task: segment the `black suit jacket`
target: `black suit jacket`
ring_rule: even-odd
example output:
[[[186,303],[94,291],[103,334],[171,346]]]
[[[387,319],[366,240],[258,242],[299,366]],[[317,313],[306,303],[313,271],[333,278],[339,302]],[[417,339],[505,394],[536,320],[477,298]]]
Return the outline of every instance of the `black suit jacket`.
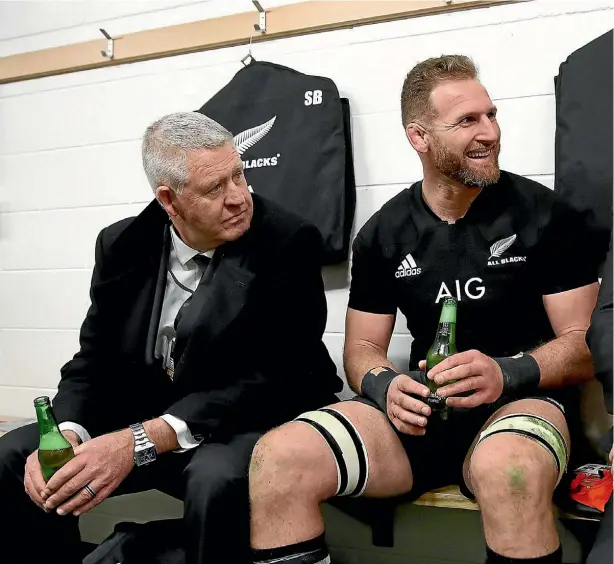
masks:
[[[595,369],[595,375],[602,382],[607,411],[612,415],[613,409],[613,282],[613,247],[612,240],[605,264],[596,308],[593,312],[590,326],[587,332],[587,343],[592,355]]]
[[[323,243],[316,227],[255,194],[252,226],[241,238],[218,248],[206,273],[205,289],[196,293],[187,313],[189,331],[178,329],[174,381],[170,380],[153,354],[164,293],[170,237],[168,216],[155,200],[139,216],[121,221],[102,230],[97,239],[95,265],[91,285],[91,305],[80,331],[80,351],[62,368],[59,389],[53,403],[58,421],[75,421],[95,436],[168,412],[186,421],[192,431],[211,441],[249,430],[265,430],[289,420],[303,411],[329,403],[343,386],[322,340],[327,312],[320,267]]]

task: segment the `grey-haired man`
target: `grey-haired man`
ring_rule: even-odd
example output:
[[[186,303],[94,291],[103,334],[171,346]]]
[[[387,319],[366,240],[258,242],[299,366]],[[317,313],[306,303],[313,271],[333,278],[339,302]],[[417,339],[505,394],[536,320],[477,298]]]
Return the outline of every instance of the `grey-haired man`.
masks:
[[[53,404],[62,431],[73,444],[76,456],[45,484],[37,458],[37,429],[32,425],[11,432],[0,440],[0,497],[12,516],[3,526],[3,562],[29,562],[28,550],[37,550],[18,541],[23,530],[35,535],[39,546],[50,547],[46,560],[55,555],[62,564],[80,563],[77,518],[111,495],[157,488],[185,500],[187,563],[239,563],[250,560],[247,477],[249,458],[255,442],[267,430],[309,409],[327,404],[342,385],[321,338],[326,324],[326,304],[320,269],[322,242],[318,230],[306,221],[249,192],[232,135],[219,124],[199,113],[180,113],[163,117],[148,128],[143,139],[143,165],[156,198],[139,216],[123,220],[102,230],[96,244],[96,260],[91,286],[91,306],[81,328],[79,352],[63,367],[59,390]]]

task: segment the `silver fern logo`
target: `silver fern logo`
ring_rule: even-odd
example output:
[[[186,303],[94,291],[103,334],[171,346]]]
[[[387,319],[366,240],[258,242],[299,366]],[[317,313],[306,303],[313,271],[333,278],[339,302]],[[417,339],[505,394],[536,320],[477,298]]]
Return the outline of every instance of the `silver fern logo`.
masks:
[[[489,260],[494,257],[499,258],[503,252],[504,252],[513,244],[516,239],[516,234],[511,235],[513,236],[508,237],[497,242],[490,247],[490,251],[491,255],[490,254]]]
[[[238,134],[234,138],[234,142],[237,152],[241,156],[269,133],[275,123],[277,116],[272,116],[274,117],[262,124],[246,130]],[[278,165],[278,159],[281,155],[279,153],[275,156],[248,160],[243,160],[244,168],[247,169],[274,166]]]
[[[487,266],[496,266],[502,264],[517,262],[526,262],[526,256],[521,256],[501,258],[502,254],[510,248],[516,240],[517,236],[518,235],[514,234],[496,242],[490,247],[490,255],[487,262]]]
[[[264,137],[272,128],[276,120],[276,115],[272,119],[262,124],[244,131],[234,137],[234,141],[238,154],[241,155],[248,149],[254,145]]]

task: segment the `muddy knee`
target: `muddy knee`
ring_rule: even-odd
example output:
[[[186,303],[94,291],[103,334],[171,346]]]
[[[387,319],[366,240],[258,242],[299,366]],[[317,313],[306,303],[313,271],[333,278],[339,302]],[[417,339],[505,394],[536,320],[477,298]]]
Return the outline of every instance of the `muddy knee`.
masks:
[[[477,494],[493,496],[508,495],[518,496],[548,494],[553,492],[545,485],[552,482],[552,489],[560,480],[565,471],[568,459],[567,443],[562,435],[552,423],[538,416],[526,414],[511,414],[501,418],[494,422],[482,432],[470,461],[470,475],[472,487]]]
[[[348,417],[334,408],[323,408],[302,414],[295,421],[272,432],[261,439],[254,450],[250,472],[250,489],[257,491],[261,489],[276,490],[282,496],[285,492],[296,496],[301,492],[315,497],[320,501],[335,496],[360,496],[366,488],[369,470],[367,450],[359,433]]]
[[[545,485],[548,481],[552,480],[553,472],[550,461],[544,462],[543,457],[534,457],[532,453],[522,449],[522,444],[518,445],[515,440],[509,446],[509,450],[505,451],[497,449],[496,454],[489,449],[488,443],[484,443],[474,454],[471,461],[470,472],[472,487],[480,503],[500,503],[502,499],[517,498],[533,498],[542,494],[548,498],[552,493]]]
[[[283,501],[289,499],[299,499],[310,497],[325,499],[333,494],[336,481],[334,464],[326,446],[315,431],[300,423],[291,422],[268,433],[259,440],[254,448],[250,464],[249,477],[250,498],[254,501],[265,499]]]

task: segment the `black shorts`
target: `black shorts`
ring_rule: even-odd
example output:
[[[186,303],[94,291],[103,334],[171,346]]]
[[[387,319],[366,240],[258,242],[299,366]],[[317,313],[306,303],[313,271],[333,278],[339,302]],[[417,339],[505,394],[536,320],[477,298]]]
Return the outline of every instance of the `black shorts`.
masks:
[[[413,476],[413,489],[407,497],[414,499],[433,489],[450,485],[458,485],[465,496],[472,499],[474,497],[465,485],[462,471],[464,461],[473,442],[487,421],[498,409],[514,400],[503,399],[492,404],[486,404],[470,409],[452,409],[450,417],[445,421],[435,417],[429,417],[425,436],[413,436],[402,433],[393,427],[409,459]],[[379,406],[366,397],[356,396],[349,400],[363,403],[381,411]],[[566,413],[560,403],[548,396],[535,396],[527,399],[540,399],[552,403]]]

